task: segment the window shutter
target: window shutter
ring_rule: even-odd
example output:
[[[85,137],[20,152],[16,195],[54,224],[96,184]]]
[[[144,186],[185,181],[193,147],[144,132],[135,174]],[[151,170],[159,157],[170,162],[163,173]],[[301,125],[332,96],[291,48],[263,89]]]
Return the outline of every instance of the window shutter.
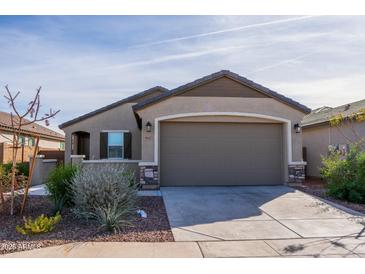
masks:
[[[124,159],[131,159],[132,157],[132,150],[131,143],[132,141],[131,137],[131,133],[129,132],[125,132],[124,135]]]
[[[106,132],[101,132],[100,135],[100,159],[107,159],[108,155],[107,151],[108,147],[108,133]]]

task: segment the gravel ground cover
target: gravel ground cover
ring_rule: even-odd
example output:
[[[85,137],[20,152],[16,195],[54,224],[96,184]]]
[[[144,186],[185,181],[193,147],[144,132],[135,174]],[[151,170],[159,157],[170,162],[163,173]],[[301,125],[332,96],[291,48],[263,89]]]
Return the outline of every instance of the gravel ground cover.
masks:
[[[132,225],[123,229],[120,233],[111,233],[103,231],[98,231],[98,226],[95,222],[78,219],[69,209],[65,209],[62,213],[62,219],[54,231],[29,237],[19,234],[15,229],[16,225],[23,225],[23,217],[18,214],[13,216],[9,215],[8,203],[0,207],[0,254],[8,253],[55,245],[59,245],[72,242],[88,241],[121,242],[155,242],[174,241],[162,197],[138,197],[138,208],[144,210],[147,214],[147,218],[136,217],[132,221]],[[30,216],[35,217],[41,214],[50,214],[51,204],[46,196],[30,196],[25,216]],[[21,195],[17,198],[21,200]]]
[[[365,214],[365,204],[358,204],[345,201],[341,200],[331,197],[326,194],[325,183],[325,182],[319,179],[307,179],[305,183],[301,186],[296,186],[295,188],[299,190],[307,193],[311,195],[319,197],[326,200],[330,201],[348,208],[354,210],[358,211]]]

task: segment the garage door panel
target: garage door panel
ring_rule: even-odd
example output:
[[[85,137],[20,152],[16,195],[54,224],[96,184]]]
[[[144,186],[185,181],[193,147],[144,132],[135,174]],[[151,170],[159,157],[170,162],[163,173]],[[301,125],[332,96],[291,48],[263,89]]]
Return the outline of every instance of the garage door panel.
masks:
[[[276,124],[210,123],[166,122],[161,124],[160,145],[160,167],[161,185],[177,186],[188,185],[262,185],[279,184],[283,182],[282,167],[282,125]]]

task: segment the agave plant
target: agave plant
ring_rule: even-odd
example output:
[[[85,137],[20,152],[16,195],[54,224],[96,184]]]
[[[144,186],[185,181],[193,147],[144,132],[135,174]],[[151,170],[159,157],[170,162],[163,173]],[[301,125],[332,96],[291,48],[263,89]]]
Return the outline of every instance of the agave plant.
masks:
[[[131,218],[135,214],[136,210],[137,190],[135,184],[131,182],[131,176],[125,170],[111,166],[104,166],[97,168],[84,168],[78,171],[73,179],[71,188],[74,206],[73,211],[78,217],[96,220],[100,225],[100,229],[104,229],[115,232],[120,231],[123,226],[131,225]]]
[[[123,227],[129,226],[133,225],[131,221],[132,217],[135,212],[135,210],[128,206],[124,206],[114,203],[106,207],[97,208],[95,212],[90,215],[100,224],[99,230],[105,230],[110,231],[116,233],[121,231]]]

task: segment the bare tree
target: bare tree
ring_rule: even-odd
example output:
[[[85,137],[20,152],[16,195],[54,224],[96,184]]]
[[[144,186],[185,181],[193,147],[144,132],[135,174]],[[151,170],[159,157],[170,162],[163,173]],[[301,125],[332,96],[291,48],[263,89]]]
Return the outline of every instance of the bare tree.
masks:
[[[21,134],[23,131],[25,126],[30,125],[34,123],[44,121],[47,127],[51,123],[49,122],[50,118],[54,118],[59,112],[59,110],[55,111],[51,109],[41,117],[40,112],[41,105],[40,100],[40,95],[41,87],[38,88],[34,97],[27,105],[25,109],[24,113],[20,113],[19,108],[16,104],[18,96],[20,95],[20,91],[13,95],[7,86],[5,86],[6,93],[5,97],[11,109],[11,117],[12,143],[12,158],[11,181],[11,189],[10,214],[13,215],[14,213],[14,205],[16,181],[16,177],[17,155],[19,147]],[[29,187],[31,177],[33,172],[32,168],[34,168],[34,161],[32,161],[29,178],[27,183],[25,196],[23,200],[22,208],[22,212],[25,206],[27,191]],[[36,154],[37,145],[34,152]],[[35,157],[34,153],[33,160]]]

